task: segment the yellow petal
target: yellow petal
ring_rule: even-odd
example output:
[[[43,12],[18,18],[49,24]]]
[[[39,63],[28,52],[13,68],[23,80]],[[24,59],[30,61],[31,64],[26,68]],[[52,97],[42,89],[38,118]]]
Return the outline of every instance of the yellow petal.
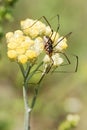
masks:
[[[33,59],[37,57],[37,53],[36,52],[32,50],[28,50],[26,53],[26,57],[27,55],[28,59],[32,60],[30,59]]]
[[[8,48],[9,49],[15,49],[17,47],[17,43],[15,42],[10,42],[10,44],[9,42],[7,46]]]
[[[19,55],[18,58],[18,62],[21,62],[19,63],[25,64],[26,63],[28,59],[26,55]]]
[[[11,59],[16,59],[17,55],[16,51],[14,50],[9,50],[7,53],[8,57]]]

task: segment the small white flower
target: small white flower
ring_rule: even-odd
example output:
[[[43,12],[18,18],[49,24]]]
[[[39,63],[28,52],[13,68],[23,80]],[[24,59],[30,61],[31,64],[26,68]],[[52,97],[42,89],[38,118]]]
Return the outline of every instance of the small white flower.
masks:
[[[36,20],[33,20],[28,18],[28,19],[21,21],[21,28],[24,29],[28,28],[28,27],[32,26],[35,21]]]
[[[63,60],[58,53],[54,53],[56,54],[52,55],[53,62],[53,66],[58,66],[63,63]]]
[[[37,28],[37,29],[39,33],[39,35],[45,34],[44,33],[46,30],[46,25],[40,21],[38,21],[34,24],[35,28]]]
[[[23,36],[23,32],[20,30],[16,30],[14,33],[14,38],[19,38],[17,37]]]
[[[8,32],[7,34],[6,32],[6,37],[7,43],[10,41],[9,38],[10,40],[13,36],[14,35],[13,32]]]
[[[49,56],[49,55],[46,54],[43,60],[44,63],[47,64],[51,62],[51,60]]]
[[[66,38],[62,39],[64,37],[60,37],[58,40],[59,43],[57,45],[56,44],[55,50],[60,51],[61,51],[67,48],[68,46],[66,42],[67,42]],[[60,41],[61,42],[59,42],[59,41]]]
[[[48,36],[52,33],[50,26],[46,26],[45,35]]]
[[[56,53],[52,55],[52,58],[49,57],[49,55],[45,55],[44,60],[43,58],[43,62],[46,64],[49,64],[53,62],[53,66],[58,66],[63,63],[63,60],[58,53]]]
[[[36,51],[38,55],[43,51],[44,47],[43,43],[43,39],[41,37],[37,37],[34,41],[34,46],[33,47],[35,51]]]

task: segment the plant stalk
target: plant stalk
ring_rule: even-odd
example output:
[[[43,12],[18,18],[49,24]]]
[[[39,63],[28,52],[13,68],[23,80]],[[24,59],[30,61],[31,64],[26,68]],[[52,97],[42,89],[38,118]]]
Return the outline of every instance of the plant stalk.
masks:
[[[31,109],[28,104],[28,100],[25,86],[23,86],[23,95],[24,101],[25,113],[25,117],[24,126],[24,130],[30,130],[30,119]]]

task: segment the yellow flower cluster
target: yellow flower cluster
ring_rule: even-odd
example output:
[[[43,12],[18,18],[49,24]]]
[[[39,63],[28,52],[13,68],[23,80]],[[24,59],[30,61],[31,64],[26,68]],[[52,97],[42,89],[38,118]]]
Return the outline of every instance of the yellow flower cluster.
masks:
[[[13,60],[17,60],[19,62],[23,64],[27,62],[29,60],[31,60],[37,57],[37,53],[36,52],[33,48],[34,42],[30,37],[24,35],[22,31],[20,30],[15,31],[14,33],[12,32],[7,33],[6,36],[7,41],[8,45],[7,43],[8,50],[7,54],[9,58]]]
[[[21,21],[21,27],[24,33],[25,34],[31,37],[31,38],[35,38],[39,36],[47,35],[48,37],[51,33],[51,30],[49,26],[47,26],[43,23],[41,21],[29,19],[25,19],[27,20]]]
[[[39,55],[39,54],[43,52],[44,46],[44,42],[43,38],[44,36],[48,36],[50,37],[51,35],[51,40],[53,41],[53,45],[57,51],[62,51],[62,50],[67,48],[66,39],[64,38],[61,42],[58,43],[59,40],[63,37],[61,37],[59,38],[59,34],[55,32],[54,31],[52,35],[52,33],[51,28],[40,21],[36,20],[28,19],[21,21],[21,30],[17,30],[14,32],[9,32],[6,34],[7,46],[8,50],[7,53],[8,57],[12,60],[14,60],[20,63],[24,64],[29,61],[31,61],[31,62],[35,60]],[[52,57],[54,61],[54,63],[56,66],[62,63],[64,59],[60,58],[59,54],[55,54],[57,55],[53,55]],[[47,60],[46,57],[43,61],[45,63],[50,62],[50,61],[49,57],[47,62]],[[57,43],[59,44],[57,45],[56,45]]]

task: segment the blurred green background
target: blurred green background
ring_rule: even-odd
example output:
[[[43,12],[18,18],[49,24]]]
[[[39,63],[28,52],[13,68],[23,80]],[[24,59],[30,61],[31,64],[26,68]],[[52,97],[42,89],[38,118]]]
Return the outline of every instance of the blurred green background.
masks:
[[[67,67],[63,69],[67,69],[69,67],[69,71],[74,69],[75,59],[70,55],[69,54],[74,54],[78,55],[79,59],[79,63],[78,72],[76,73],[56,73],[52,75],[49,74],[44,80],[42,84],[42,88],[40,90],[38,97],[32,116],[31,124],[32,128],[31,130],[54,130],[58,129],[59,124],[64,120],[66,115],[69,113],[75,113],[80,114],[80,118],[81,118],[80,122],[76,130],[86,130],[87,128],[87,49],[87,13],[87,1],[85,0],[30,0],[18,0],[13,10],[14,17],[14,21],[10,23],[4,23],[4,28],[6,32],[15,30],[20,29],[20,21],[29,17],[30,18],[37,19],[44,15],[45,16],[46,16],[48,20],[51,24],[53,29],[56,29],[57,25],[57,20],[55,17],[51,22],[50,19],[51,18],[57,14],[61,15],[60,16],[60,28],[59,32],[62,36],[72,31],[73,32],[69,39],[68,40],[68,47],[69,45],[67,52],[70,57],[72,64],[71,66],[67,66]],[[6,55],[6,42],[4,37],[0,46],[0,52],[1,56],[0,63],[0,130],[24,130],[24,123],[23,125],[24,117],[24,106],[22,96],[22,77],[18,67],[16,63],[11,63],[8,59]],[[29,94],[30,98],[32,97],[33,92],[33,88],[31,87]]]

